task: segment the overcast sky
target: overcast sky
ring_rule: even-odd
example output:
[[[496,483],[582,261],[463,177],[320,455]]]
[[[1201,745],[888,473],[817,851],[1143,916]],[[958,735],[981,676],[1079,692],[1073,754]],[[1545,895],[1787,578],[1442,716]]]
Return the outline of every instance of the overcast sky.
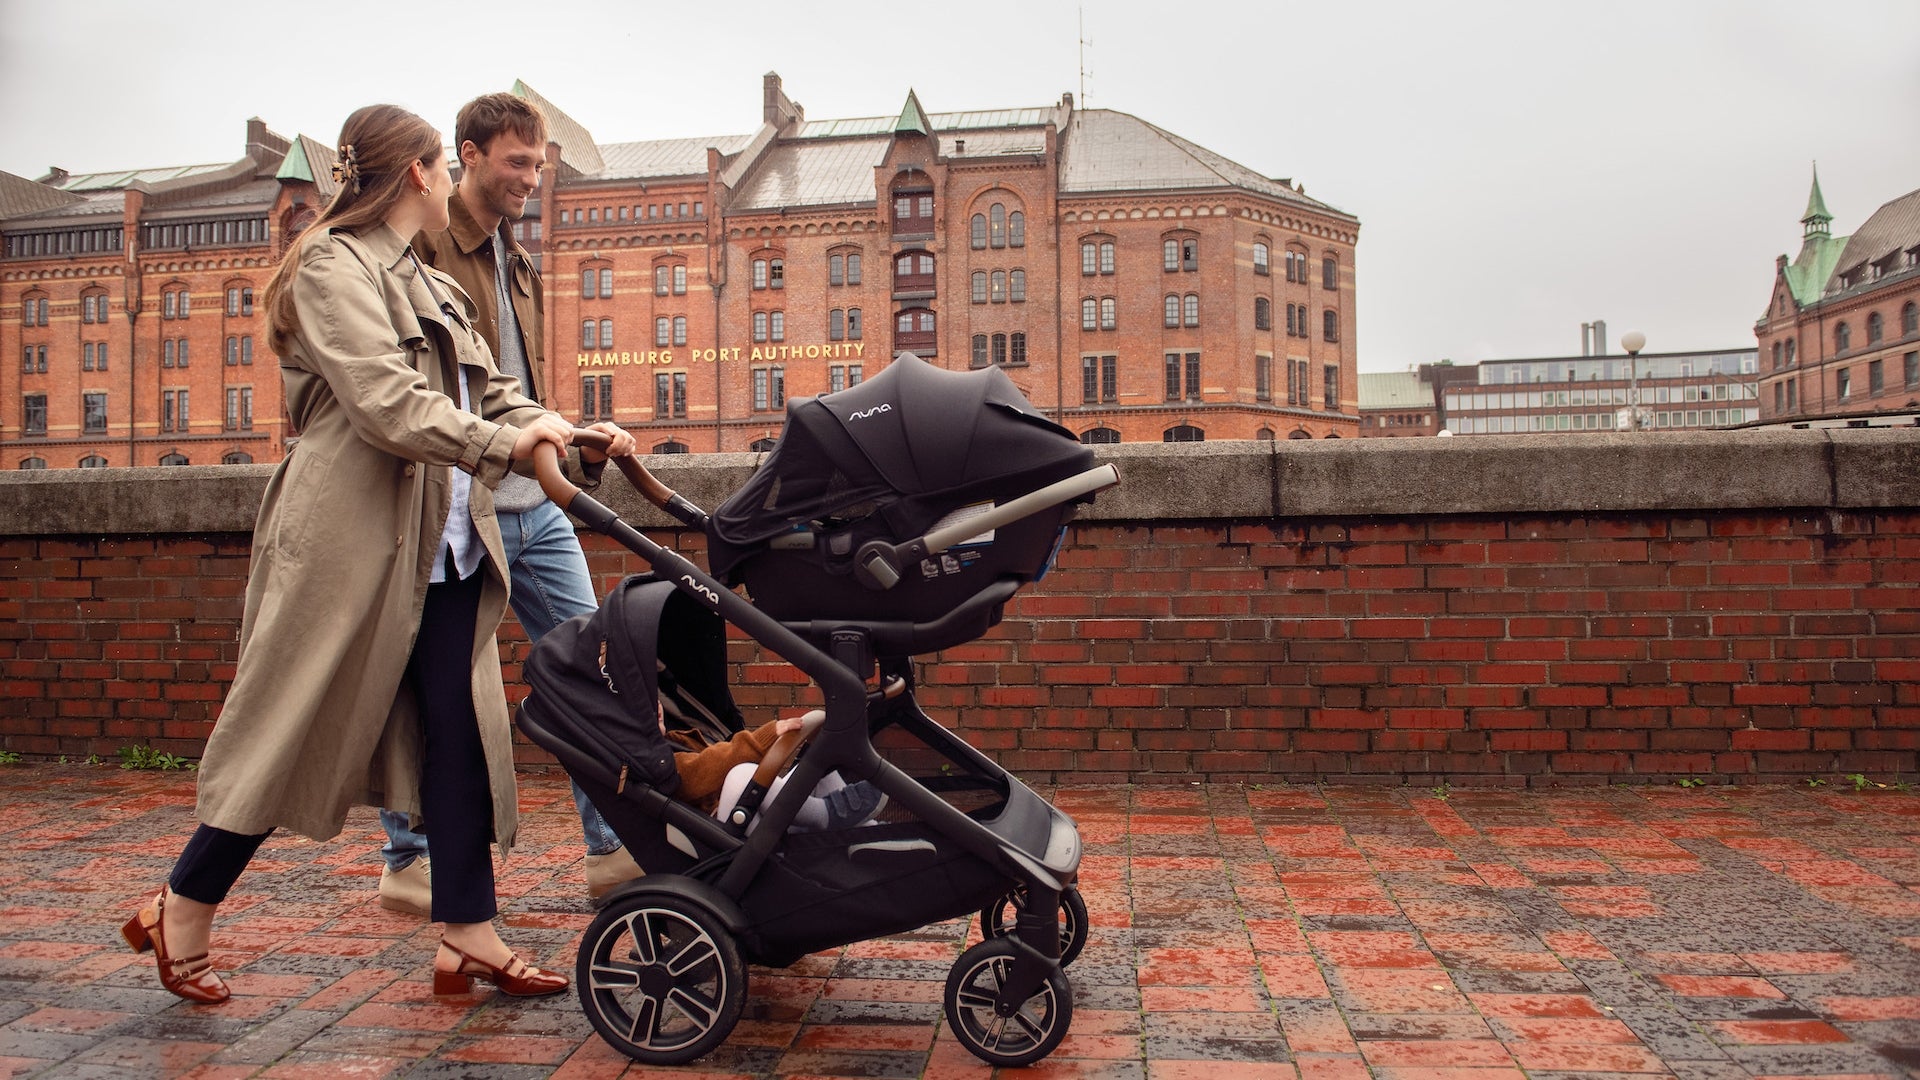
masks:
[[[448,130],[462,100],[524,80],[606,142],[748,133],[759,125],[762,74],[775,70],[813,119],[895,115],[911,87],[929,112],[1041,106],[1072,90],[1082,106],[1129,112],[1268,175],[1302,181],[1308,194],[1359,217],[1357,337],[1361,371],[1399,371],[1417,362],[1578,354],[1581,322],[1605,319],[1612,348],[1627,329],[1644,331],[1650,352],[1751,346],[1777,254],[1797,252],[1811,162],[1817,160],[1835,235],[1850,232],[1880,205],[1920,186],[1920,4],[1912,0],[1609,0],[1593,4],[1540,0],[1176,0],[972,0],[961,5],[743,0],[698,5],[560,0],[515,4],[340,0],[325,4],[0,0],[0,169],[36,179],[54,164],[74,172],[237,160],[247,118],[332,143],[347,112],[375,100],[404,104]]]

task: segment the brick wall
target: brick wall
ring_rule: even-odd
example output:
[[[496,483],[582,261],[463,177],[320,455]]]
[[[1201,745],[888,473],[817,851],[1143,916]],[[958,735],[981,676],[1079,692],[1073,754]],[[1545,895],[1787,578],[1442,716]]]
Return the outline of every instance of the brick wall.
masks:
[[[922,705],[1024,777],[1066,781],[1306,780],[1517,786],[1669,781],[1686,777],[1781,783],[1860,772],[1883,782],[1920,773],[1920,516],[1913,432],[1476,439],[1477,449],[1411,439],[1286,446],[1124,447],[1113,457],[1127,480],[1073,527],[1054,572],[1010,602],[1000,627],[918,666]],[[249,506],[231,497],[243,471],[257,487],[267,470],[171,469],[166,491],[138,472],[0,479],[0,743],[28,754],[103,755],[135,742],[185,756],[197,755],[232,669],[247,559]],[[818,703],[799,674],[740,638],[733,645],[738,700],[753,715]],[[751,467],[742,455],[662,463],[667,482],[710,507]],[[698,560],[701,546],[610,485],[607,502]],[[603,589],[640,562],[602,537],[586,537],[590,563]],[[1651,469],[1673,481],[1679,460],[1686,479],[1628,499],[1598,481]],[[1424,512],[1336,514],[1313,508],[1385,500]],[[510,684],[527,647],[510,618],[501,642]],[[153,532],[74,530],[89,515],[97,522],[154,521]],[[1502,487],[1468,506],[1466,481]],[[1394,496],[1396,483],[1430,496]],[[1454,471],[1451,492],[1431,478]]]

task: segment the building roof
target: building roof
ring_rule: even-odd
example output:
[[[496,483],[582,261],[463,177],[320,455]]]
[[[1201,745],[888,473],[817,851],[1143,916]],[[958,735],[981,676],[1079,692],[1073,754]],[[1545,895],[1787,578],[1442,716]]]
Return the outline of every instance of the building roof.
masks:
[[[562,163],[588,176],[603,172],[606,167],[599,149],[586,129],[562,110],[539,94],[521,80],[516,80],[510,93],[538,107],[547,120],[550,140],[560,146]]]
[[[84,196],[63,191],[55,187],[0,170],[0,219],[20,217],[64,209],[86,201]]]
[[[1362,373],[1358,374],[1359,408],[1363,410],[1406,408],[1431,408],[1434,404],[1433,387],[1420,378],[1416,371],[1381,373]]]
[[[167,182],[199,177],[229,169],[233,162],[216,163],[75,174],[45,178],[42,182],[65,191],[82,194],[98,191],[121,190],[138,183],[149,187]]]
[[[722,136],[653,140],[608,144],[599,147],[604,166],[601,171],[583,178],[595,180],[644,179],[690,176],[705,176],[707,169],[707,149],[714,148],[726,157],[737,153],[752,141],[753,135]]]
[[[751,170],[732,201],[730,209],[746,211],[773,210],[782,207],[869,204],[876,202],[874,169],[881,165],[891,144],[891,135],[848,139],[785,141],[774,145]]]
[[[339,184],[333,179],[332,166],[337,153],[325,144],[309,136],[301,135],[295,138],[276,175],[275,180],[305,181],[312,183],[323,200],[330,201],[337,193]]]
[[[1074,113],[1061,142],[1061,192],[1066,193],[1091,193],[1108,191],[1214,189],[1232,187],[1252,190],[1279,200],[1346,217],[1352,217],[1332,206],[1307,197],[1282,181],[1263,176],[1216,153],[1130,115],[1110,110],[1088,110]]]
[[[1825,284],[1828,292],[1840,291],[1840,276],[1864,264],[1874,263],[1920,246],[1920,188],[1882,205],[1844,242],[1844,249],[1835,260]]]

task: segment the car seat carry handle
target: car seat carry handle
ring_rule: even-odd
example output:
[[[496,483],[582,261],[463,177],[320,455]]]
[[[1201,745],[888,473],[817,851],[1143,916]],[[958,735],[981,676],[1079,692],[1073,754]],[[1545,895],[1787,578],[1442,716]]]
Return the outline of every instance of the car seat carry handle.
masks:
[[[816,709],[804,714],[800,728],[779,735],[758,764],[751,780],[728,812],[726,822],[738,829],[744,829],[755,815],[774,781],[803,744],[824,726],[826,719],[825,711]]]
[[[704,530],[708,516],[705,511],[676,493],[651,473],[636,454],[610,458],[628,480],[630,485],[651,503],[691,528]],[[594,429],[574,428],[572,434],[573,444],[604,454],[612,442],[611,437]],[[540,470],[540,456],[536,454],[535,463],[536,476],[550,499],[563,508],[568,505],[548,484],[548,479]],[[559,489],[569,501],[579,491],[561,475],[558,479],[567,486]]]
[[[884,540],[872,540],[861,546],[855,557],[855,577],[867,588],[885,591],[897,584],[903,577],[902,569],[972,538],[1038,512],[1119,484],[1117,468],[1108,463],[1058,481],[975,515],[936,529],[915,540],[896,545]]]

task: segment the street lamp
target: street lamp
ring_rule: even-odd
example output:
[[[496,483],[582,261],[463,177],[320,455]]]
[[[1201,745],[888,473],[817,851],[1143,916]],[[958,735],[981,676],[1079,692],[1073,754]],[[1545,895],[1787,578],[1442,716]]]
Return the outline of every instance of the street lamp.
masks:
[[[1629,355],[1630,373],[1629,403],[1630,413],[1629,430],[1640,430],[1643,426],[1643,418],[1640,408],[1637,381],[1637,355],[1644,348],[1646,340],[1644,334],[1638,331],[1629,331],[1621,337],[1621,345]]]

